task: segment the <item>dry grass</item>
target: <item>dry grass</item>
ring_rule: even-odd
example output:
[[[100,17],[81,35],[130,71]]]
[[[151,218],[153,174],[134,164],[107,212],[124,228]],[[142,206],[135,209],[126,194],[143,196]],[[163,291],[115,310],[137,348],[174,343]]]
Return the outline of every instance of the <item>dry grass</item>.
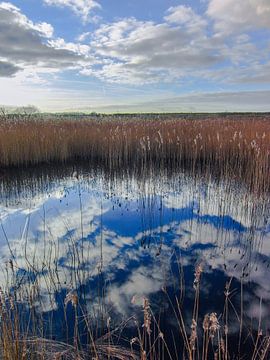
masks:
[[[62,342],[47,338],[41,336],[43,325],[39,326],[40,322],[40,315],[30,309],[28,316],[28,320],[24,318],[26,310],[22,310],[22,304],[26,305],[33,309],[32,300],[27,297],[16,299],[16,295],[6,294],[1,289],[0,304],[0,358],[4,360],[82,360],[101,360],[105,359],[126,360],[132,360],[139,359],[137,352],[126,347],[121,346],[114,342],[113,336],[115,331],[94,339],[94,331],[89,323],[89,318],[85,313],[79,318],[78,313],[78,309],[83,310],[76,297],[76,301],[67,294],[66,301],[71,302],[75,317],[74,332],[70,342]],[[79,339],[79,334],[80,328],[79,321],[84,323],[89,341],[88,343],[82,346]],[[123,330],[124,326],[122,323],[117,330]],[[37,293],[40,290],[36,289]]]
[[[241,321],[241,314],[237,314],[232,301],[231,279],[226,283],[225,290],[223,315],[214,312],[205,314],[201,321],[202,314],[200,307],[200,282],[203,269],[201,265],[197,265],[193,284],[194,292],[194,305],[193,312],[189,314],[177,294],[169,294],[165,286],[162,290],[171,308],[178,326],[178,330],[163,329],[158,314],[152,311],[151,303],[148,298],[141,297],[142,318],[138,318],[135,314],[122,323],[115,329],[111,328],[109,321],[107,321],[107,329],[101,337],[95,338],[95,330],[90,322],[90,318],[83,310],[83,305],[75,293],[71,296],[68,292],[65,302],[71,304],[75,317],[73,337],[67,343],[39,336],[42,328],[38,328],[39,315],[34,313],[32,320],[35,326],[27,331],[23,330],[20,309],[21,300],[16,300],[16,296],[5,294],[1,291],[0,314],[0,358],[4,360],[45,360],[49,359],[60,360],[145,360],[149,359],[154,360],[168,359],[205,360],[212,359],[216,360],[241,359],[247,359],[247,347],[249,348],[250,360],[267,360],[270,353],[270,335],[262,330],[262,318],[258,319],[258,325],[257,329],[246,326],[241,331],[245,331],[245,336],[242,340],[238,349],[229,341],[236,337],[241,338],[240,329],[242,326]],[[118,343],[126,326],[134,325],[135,337],[129,338],[122,338],[127,346]],[[89,340],[88,344],[81,345],[79,336],[80,328],[79,323],[84,323]],[[172,337],[176,347],[169,345],[168,340],[172,343]],[[239,333],[235,335],[236,327],[240,328]],[[236,314],[237,322],[231,320]],[[190,324],[187,320],[190,315],[192,319]],[[82,310],[80,316],[78,309]]]
[[[108,117],[100,118],[83,118],[53,117],[49,118],[35,117],[4,116],[0,117],[0,167],[5,167],[34,165],[39,163],[70,162],[77,160],[88,160],[92,165],[105,166],[111,169],[121,168],[138,169],[153,167],[158,168],[182,168],[195,172],[201,171],[220,178],[228,177],[244,180],[251,189],[257,191],[269,191],[270,115],[257,115],[197,116],[185,117],[152,117],[112,118]]]

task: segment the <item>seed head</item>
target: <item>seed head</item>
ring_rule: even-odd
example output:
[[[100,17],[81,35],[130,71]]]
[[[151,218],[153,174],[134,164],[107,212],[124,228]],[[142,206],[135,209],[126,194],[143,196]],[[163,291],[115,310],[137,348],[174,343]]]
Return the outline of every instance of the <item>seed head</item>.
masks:
[[[66,296],[64,303],[66,307],[68,303],[71,302],[72,306],[75,307],[78,305],[78,296],[74,291],[70,291]]]

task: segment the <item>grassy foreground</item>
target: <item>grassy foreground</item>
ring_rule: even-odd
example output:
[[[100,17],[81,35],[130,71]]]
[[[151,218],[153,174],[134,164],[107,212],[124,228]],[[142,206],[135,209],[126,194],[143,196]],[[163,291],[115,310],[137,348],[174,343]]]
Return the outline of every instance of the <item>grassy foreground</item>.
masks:
[[[76,291],[71,291],[67,293],[63,304],[66,322],[68,317],[68,310],[72,312],[74,324],[72,332],[66,342],[62,342],[43,336],[46,325],[35,309],[35,303],[39,303],[39,286],[37,282],[24,293],[23,301],[29,308],[27,315],[22,310],[19,292],[13,294],[5,293],[0,289],[0,357],[4,360],[115,360],[178,360],[182,359],[189,360],[218,360],[241,359],[264,360],[269,359],[270,343],[270,335],[262,330],[262,318],[258,318],[258,324],[246,324],[245,311],[242,306],[238,314],[233,303],[233,295],[236,290],[232,288],[232,278],[227,280],[224,291],[224,309],[222,315],[214,312],[205,314],[203,320],[199,317],[201,292],[200,286],[203,269],[202,264],[197,264],[194,275],[193,286],[194,293],[192,303],[193,308],[190,323],[186,319],[186,311],[183,300],[184,288],[180,289],[180,294],[170,294],[164,286],[162,290],[172,312],[177,328],[175,334],[168,329],[164,334],[159,315],[154,315],[150,300],[144,297],[140,299],[142,316],[134,315],[122,321],[117,327],[113,328],[109,317],[103,312],[101,321],[102,325],[101,332],[96,319],[91,317]],[[124,330],[130,326],[134,327],[137,336],[130,338],[124,337]],[[167,341],[173,339],[174,347],[170,348]],[[27,320],[28,327],[23,325],[22,319]],[[184,286],[184,280],[180,274],[180,283]],[[80,341],[83,332],[86,343]],[[138,300],[134,296],[130,303],[134,303]],[[104,306],[99,309],[104,312]],[[238,320],[232,322],[232,317]],[[180,344],[182,351],[178,349]]]

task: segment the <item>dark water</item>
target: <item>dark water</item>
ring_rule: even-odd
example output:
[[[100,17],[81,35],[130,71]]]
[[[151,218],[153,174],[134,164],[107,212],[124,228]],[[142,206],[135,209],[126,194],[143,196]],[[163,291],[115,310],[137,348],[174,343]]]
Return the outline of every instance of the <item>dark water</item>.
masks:
[[[143,302],[146,297],[150,301],[153,339],[162,332],[169,350],[163,349],[156,358],[181,359],[183,343],[179,328],[179,315],[176,307],[179,302],[189,338],[195,296],[194,281],[195,268],[201,267],[198,315],[197,322],[198,339],[202,336],[203,315],[216,312],[222,333],[227,323],[231,358],[244,354],[248,358],[259,327],[265,337],[270,329],[270,254],[269,199],[267,195],[249,194],[243,185],[228,181],[223,182],[192,177],[186,174],[149,174],[145,176],[129,176],[119,173],[109,177],[101,172],[79,171],[75,173],[71,167],[54,171],[15,173],[6,175],[1,184],[0,229],[0,256],[1,260],[0,287],[8,293],[16,293],[16,298],[22,309],[22,327],[26,327],[30,312],[37,318],[39,336],[73,343],[75,321],[78,321],[79,337],[82,348],[89,340],[82,318],[87,313],[96,339],[121,326],[121,333],[116,341],[129,347],[129,340],[138,336],[138,330],[143,331]],[[78,295],[81,306],[78,310],[79,321],[75,319],[74,309],[67,299],[67,294]],[[224,317],[225,289],[229,282],[228,320]]]

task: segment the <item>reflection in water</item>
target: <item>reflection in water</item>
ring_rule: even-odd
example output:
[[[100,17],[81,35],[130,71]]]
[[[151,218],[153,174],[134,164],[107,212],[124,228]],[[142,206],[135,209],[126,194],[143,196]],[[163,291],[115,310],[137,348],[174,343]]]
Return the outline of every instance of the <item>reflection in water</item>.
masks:
[[[233,355],[248,352],[253,333],[255,341],[258,325],[264,336],[270,329],[270,284],[267,280],[270,273],[270,231],[268,219],[269,207],[267,196],[258,198],[232,182],[217,183],[213,180],[196,179],[184,174],[170,176],[158,175],[145,177],[119,176],[107,178],[104,174],[79,172],[72,175],[24,177],[20,179],[9,179],[10,188],[2,181],[0,245],[1,266],[0,281],[2,291],[8,294],[15,294],[17,300],[25,310],[24,315],[29,324],[29,313],[38,318],[40,335],[61,341],[71,342],[74,337],[74,322],[78,321],[79,337],[81,345],[88,341],[82,317],[90,318],[94,336],[98,338],[134,316],[146,324],[148,307],[144,302],[149,299],[151,311],[150,318],[154,315],[157,322],[158,346],[164,335],[168,349],[163,347],[153,358],[181,358],[185,340],[179,342],[179,314],[186,325],[186,342],[197,345],[205,314],[216,313],[218,322],[224,326],[224,338],[229,337]],[[136,344],[136,323],[132,320],[126,323],[122,335]],[[77,320],[71,305],[78,295],[80,303]],[[246,342],[238,347],[241,336]],[[194,326],[194,308],[197,315]]]

